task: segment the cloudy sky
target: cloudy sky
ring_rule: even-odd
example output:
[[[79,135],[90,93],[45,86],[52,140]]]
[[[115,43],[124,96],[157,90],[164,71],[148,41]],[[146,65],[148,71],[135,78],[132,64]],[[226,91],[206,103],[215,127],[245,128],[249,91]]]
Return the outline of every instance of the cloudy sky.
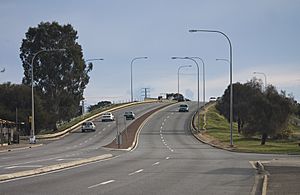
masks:
[[[267,77],[267,82],[276,86],[278,90],[284,90],[293,94],[296,100],[300,101],[300,1],[296,0],[171,0],[66,0],[39,0],[0,0],[0,23],[1,27],[0,46],[0,69],[5,68],[5,72],[0,74],[0,83],[6,82],[21,83],[23,75],[23,70],[19,56],[21,43],[29,27],[35,27],[41,22],[56,21],[62,24],[71,24],[78,32],[78,41],[82,46],[85,59],[96,58],[104,58],[104,61],[95,61],[90,81],[84,93],[88,105],[103,100],[122,101],[130,99],[130,62],[134,57],[147,56],[148,60],[138,60],[133,63],[133,82],[135,98],[140,98],[142,88],[150,88],[151,96],[156,97],[160,94],[177,91],[177,71],[179,66],[186,65],[193,67],[181,69],[180,84],[180,92],[192,99],[197,100],[197,70],[193,61],[185,60],[172,60],[171,56],[197,56],[204,60],[206,71],[206,98],[213,96],[221,96],[229,83],[229,64],[225,61],[215,61],[216,57],[229,59],[229,49],[227,40],[221,34],[207,33],[189,33],[188,29],[210,29],[222,31],[228,35],[233,45],[233,82],[245,82],[255,76],[263,80],[262,75],[253,75],[254,71],[266,73]],[[202,88],[200,88],[200,101],[202,98]],[[202,68],[199,74],[202,81]]]

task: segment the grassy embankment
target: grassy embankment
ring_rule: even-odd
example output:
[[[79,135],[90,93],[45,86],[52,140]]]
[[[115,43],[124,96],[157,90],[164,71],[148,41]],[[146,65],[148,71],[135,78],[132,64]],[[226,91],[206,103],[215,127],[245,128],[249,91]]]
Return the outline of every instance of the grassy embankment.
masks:
[[[234,147],[236,151],[248,152],[267,153],[281,153],[296,154],[300,154],[300,148],[298,145],[300,142],[299,134],[300,136],[300,127],[295,125],[290,124],[289,127],[294,132],[291,139],[278,140],[274,140],[268,139],[265,145],[261,145],[259,135],[251,137],[252,138],[247,138],[237,133],[237,125],[238,124],[234,123],[233,134],[233,139]],[[220,142],[220,145],[229,145],[230,141],[230,135],[229,124],[227,120],[223,116],[219,114],[214,105],[207,110],[206,115],[206,130],[204,134],[211,139],[216,139],[216,143]]]
[[[55,131],[51,130],[44,130],[39,133],[40,134],[56,133],[64,130],[69,128],[82,121],[96,114],[104,111],[107,110],[120,106],[125,104],[127,103],[122,103],[118,104],[112,104],[108,106],[106,106],[99,108],[87,113],[82,116],[77,116],[79,117],[74,118],[68,122],[66,122],[60,125]]]

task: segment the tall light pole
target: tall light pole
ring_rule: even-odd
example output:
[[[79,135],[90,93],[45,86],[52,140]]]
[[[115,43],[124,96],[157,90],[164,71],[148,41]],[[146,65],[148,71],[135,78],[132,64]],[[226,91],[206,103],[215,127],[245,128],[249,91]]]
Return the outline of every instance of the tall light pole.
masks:
[[[233,127],[233,96],[232,79],[232,45],[230,40],[228,36],[224,33],[220,31],[216,30],[204,30],[200,29],[202,30],[189,30],[189,32],[198,32],[213,33],[217,33],[223,35],[227,40],[229,44],[229,48],[230,62],[230,146],[233,147],[233,139],[232,135]]]
[[[43,52],[50,52],[59,51],[61,52],[66,50],[64,49],[53,49],[47,50],[43,49],[35,53],[32,58],[31,63],[31,85],[32,105],[32,110],[31,127],[31,134],[30,143],[32,144],[36,143],[35,134],[35,124],[34,105],[34,86],[33,88],[34,84],[33,69],[34,71],[33,65],[35,57],[39,54]]]
[[[265,79],[265,84],[264,82],[265,86],[266,87],[264,87],[266,91],[267,85],[267,77],[265,73],[261,72],[253,72],[253,74],[259,74],[263,75]]]
[[[191,60],[196,64],[197,68],[197,106],[198,118],[198,122],[197,127],[199,127],[200,123],[200,113],[199,108],[200,110],[199,97],[199,66],[197,62],[197,61],[192,58],[188,57],[172,57],[172,59],[184,59]]]
[[[133,58],[131,62],[131,102],[133,102],[133,76],[132,71],[133,73],[133,69],[132,66],[133,68],[133,63],[135,60],[142,59],[147,59],[147,57],[135,57],[137,58]]]
[[[192,57],[190,58],[198,59],[202,62],[203,68],[203,103],[205,107],[205,100],[206,102],[205,97],[205,65],[203,59],[199,57]]]
[[[180,69],[184,68],[185,67],[193,67],[190,65],[182,65],[184,66],[179,66],[178,69],[178,73],[177,71],[178,77],[178,98],[179,96],[179,73]]]

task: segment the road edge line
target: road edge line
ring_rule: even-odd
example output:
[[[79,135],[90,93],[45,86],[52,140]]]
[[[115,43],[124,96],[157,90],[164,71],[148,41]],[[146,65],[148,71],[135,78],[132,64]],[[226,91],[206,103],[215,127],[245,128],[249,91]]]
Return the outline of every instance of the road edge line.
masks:
[[[137,148],[139,140],[140,133],[142,129],[145,125],[154,115],[163,110],[176,104],[177,102],[175,103],[171,103],[171,104],[156,111],[146,118],[143,122],[139,127],[135,135],[135,138],[133,144],[127,149],[125,150],[129,151],[133,151]]]

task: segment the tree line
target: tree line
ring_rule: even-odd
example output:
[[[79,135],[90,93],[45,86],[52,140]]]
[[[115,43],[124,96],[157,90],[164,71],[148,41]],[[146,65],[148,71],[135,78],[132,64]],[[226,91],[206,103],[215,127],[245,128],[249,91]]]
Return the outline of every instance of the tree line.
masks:
[[[244,84],[238,83],[233,83],[233,119],[238,125],[238,132],[246,136],[252,136],[256,134],[261,135],[261,144],[264,145],[268,137],[271,136],[284,135],[288,130],[288,123],[291,115],[296,114],[300,115],[300,106],[292,97],[288,97],[284,91],[278,92],[276,88],[272,85],[269,85],[264,88],[262,87],[262,83],[254,79]],[[223,95],[216,105],[217,110],[229,120],[230,85],[225,91]]]

